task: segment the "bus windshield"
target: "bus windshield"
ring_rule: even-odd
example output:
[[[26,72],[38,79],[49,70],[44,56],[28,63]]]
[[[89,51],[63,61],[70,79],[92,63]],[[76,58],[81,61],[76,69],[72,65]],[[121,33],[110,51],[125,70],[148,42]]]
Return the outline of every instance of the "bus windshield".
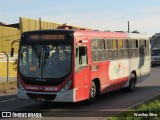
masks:
[[[152,50],[152,56],[160,56],[160,49],[154,49],[156,50]]]
[[[69,74],[71,70],[71,45],[67,44],[62,43],[64,44],[57,43],[53,44],[37,44],[34,43],[30,44],[21,44],[20,50],[19,65],[19,70],[22,75],[26,77],[35,78],[60,78],[65,76]]]

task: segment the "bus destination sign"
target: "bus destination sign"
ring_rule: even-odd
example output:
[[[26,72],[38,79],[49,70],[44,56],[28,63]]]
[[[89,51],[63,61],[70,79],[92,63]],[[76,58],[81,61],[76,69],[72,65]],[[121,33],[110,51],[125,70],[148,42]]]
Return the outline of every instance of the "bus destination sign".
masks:
[[[65,40],[65,35],[61,34],[55,34],[53,35],[29,35],[29,39],[32,40]]]

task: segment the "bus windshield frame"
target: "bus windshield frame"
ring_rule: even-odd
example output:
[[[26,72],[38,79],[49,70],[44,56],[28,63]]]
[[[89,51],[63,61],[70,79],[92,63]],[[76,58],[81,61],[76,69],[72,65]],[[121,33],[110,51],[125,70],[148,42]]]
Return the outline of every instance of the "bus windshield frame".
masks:
[[[56,81],[60,79],[66,78],[70,73],[71,75],[72,65],[72,57],[73,41],[73,37],[69,34],[64,34],[64,38],[62,35],[63,34],[51,33],[43,33],[44,39],[40,37],[38,39],[32,38],[30,34],[34,35],[38,36],[36,35],[42,36],[42,33],[31,33],[28,35],[23,34],[21,40],[20,44],[19,57],[18,68],[20,75],[26,78],[33,79],[40,79]],[[24,64],[25,66],[22,65]]]

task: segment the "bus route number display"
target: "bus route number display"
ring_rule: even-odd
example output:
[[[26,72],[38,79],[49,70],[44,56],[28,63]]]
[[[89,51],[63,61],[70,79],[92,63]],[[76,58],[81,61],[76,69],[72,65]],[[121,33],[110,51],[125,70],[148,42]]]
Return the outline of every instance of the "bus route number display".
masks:
[[[30,35],[29,39],[30,37],[30,40],[65,40],[65,35],[61,35],[57,34],[59,35]]]

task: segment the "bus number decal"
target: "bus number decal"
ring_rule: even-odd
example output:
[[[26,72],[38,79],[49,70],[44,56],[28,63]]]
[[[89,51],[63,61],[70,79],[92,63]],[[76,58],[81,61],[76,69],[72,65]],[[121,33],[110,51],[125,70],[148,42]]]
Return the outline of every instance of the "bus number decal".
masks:
[[[56,87],[45,87],[45,91],[57,91],[59,89]]]
[[[30,70],[31,72],[35,72],[37,70],[36,66],[30,66]]]

